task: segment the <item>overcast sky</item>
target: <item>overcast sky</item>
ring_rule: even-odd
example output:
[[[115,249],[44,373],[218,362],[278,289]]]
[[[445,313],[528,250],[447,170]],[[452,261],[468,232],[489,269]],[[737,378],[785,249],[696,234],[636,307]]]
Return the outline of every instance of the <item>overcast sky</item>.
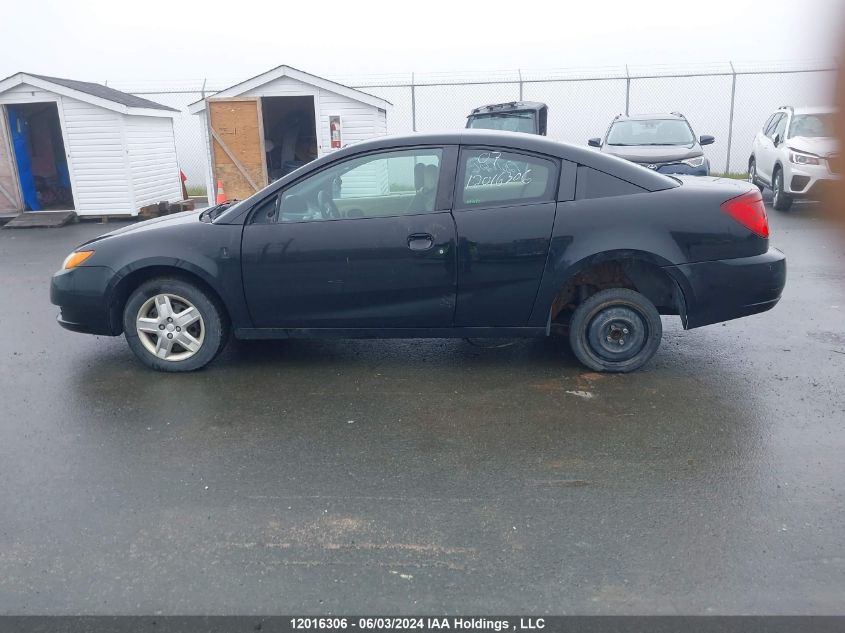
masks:
[[[835,53],[835,25],[844,31],[842,0],[724,0],[649,2],[644,0],[542,1],[382,1],[228,0],[73,0],[15,0],[6,6],[0,43],[0,77],[23,71],[101,82],[198,78],[243,79],[284,63],[320,75],[346,77],[416,71],[421,72],[524,69],[721,62],[792,61],[831,58]]]

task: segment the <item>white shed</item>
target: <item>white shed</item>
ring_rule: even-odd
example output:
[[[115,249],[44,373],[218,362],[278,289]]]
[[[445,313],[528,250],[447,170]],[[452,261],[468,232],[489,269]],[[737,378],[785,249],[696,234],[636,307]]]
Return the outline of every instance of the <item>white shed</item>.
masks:
[[[210,201],[214,201],[217,181],[222,182],[227,198],[243,199],[280,177],[307,162],[346,145],[386,134],[386,115],[390,102],[366,93],[284,65],[223,90],[208,98],[190,105],[189,112],[204,115],[208,158],[207,188]]]
[[[163,201],[175,202],[183,198],[173,130],[173,117],[178,110],[98,84],[18,72],[0,82],[0,213],[47,210],[73,210],[79,215],[137,215],[140,208]]]

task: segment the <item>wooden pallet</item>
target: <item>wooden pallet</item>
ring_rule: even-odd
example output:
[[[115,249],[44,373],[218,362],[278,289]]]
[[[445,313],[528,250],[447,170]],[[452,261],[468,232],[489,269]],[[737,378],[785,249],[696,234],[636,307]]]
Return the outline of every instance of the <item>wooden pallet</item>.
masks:
[[[195,208],[194,200],[187,199],[171,203],[165,201],[143,207],[139,211],[138,218],[147,219],[157,217],[168,214],[191,210]]]
[[[53,228],[63,226],[71,222],[77,217],[75,211],[36,211],[34,212],[25,212],[12,219],[3,226],[3,229],[36,228]]]

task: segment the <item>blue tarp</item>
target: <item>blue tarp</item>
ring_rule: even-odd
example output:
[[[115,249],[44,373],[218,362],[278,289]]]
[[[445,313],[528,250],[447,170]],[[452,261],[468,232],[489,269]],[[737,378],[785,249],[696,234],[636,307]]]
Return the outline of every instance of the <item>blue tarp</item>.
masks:
[[[21,116],[15,105],[7,105],[7,110],[20,183],[25,208],[34,211],[41,210],[36,190],[34,176],[32,171],[29,136],[29,124],[26,118]]]

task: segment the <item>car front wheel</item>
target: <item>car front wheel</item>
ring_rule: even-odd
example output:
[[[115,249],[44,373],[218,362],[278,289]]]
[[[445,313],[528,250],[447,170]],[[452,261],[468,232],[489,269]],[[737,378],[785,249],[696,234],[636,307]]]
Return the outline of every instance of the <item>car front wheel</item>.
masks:
[[[762,194],[764,187],[759,181],[757,177],[756,166],[756,161],[752,158],[749,164],[749,170],[748,181],[759,189]]]
[[[773,178],[773,197],[772,204],[775,209],[781,211],[787,211],[792,207],[793,200],[789,195],[784,192],[784,185],[783,172],[781,169],[777,169]]]
[[[203,367],[216,357],[227,341],[228,327],[224,312],[215,300],[197,286],[181,279],[159,278],[145,282],[131,294],[125,306],[123,319],[125,336],[129,347],[144,364],[159,371],[176,372],[192,371]]]
[[[662,335],[662,325],[658,311],[646,297],[635,291],[622,288],[601,290],[588,298],[576,308],[570,321],[569,339],[571,347],[578,360],[591,369],[603,372],[630,372],[640,368],[651,359],[659,347]]]

